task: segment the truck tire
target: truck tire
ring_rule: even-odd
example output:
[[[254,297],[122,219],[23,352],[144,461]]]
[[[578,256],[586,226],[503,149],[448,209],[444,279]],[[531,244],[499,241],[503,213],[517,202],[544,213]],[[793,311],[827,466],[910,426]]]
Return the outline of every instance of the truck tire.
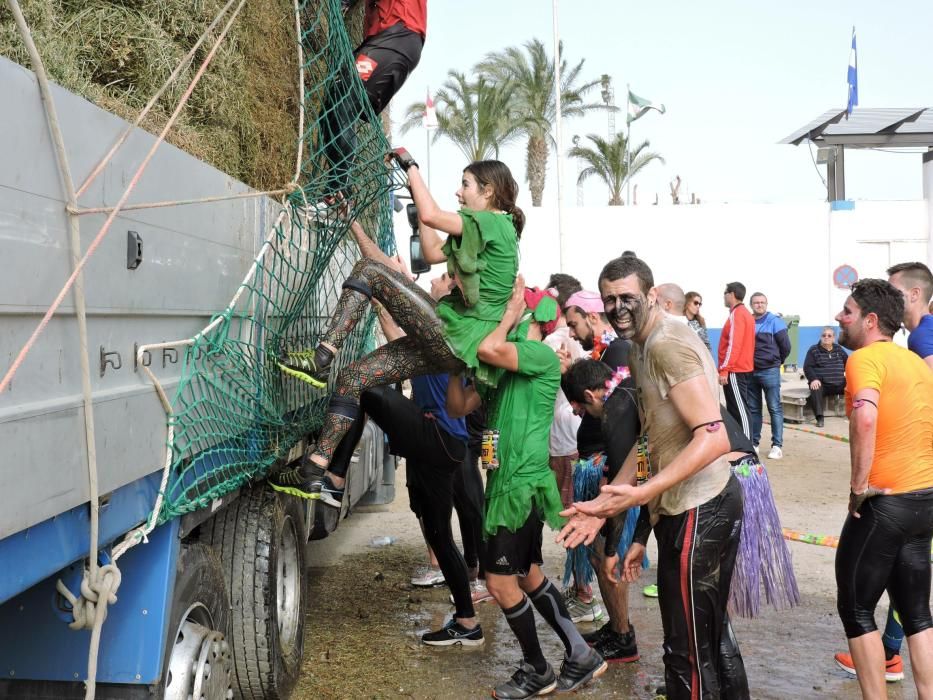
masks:
[[[162,683],[158,697],[168,700],[186,700],[192,696],[206,700],[225,700],[233,686],[233,657],[228,643],[230,628],[230,604],[219,559],[214,551],[205,544],[196,542],[181,546],[170,613]]]
[[[264,484],[243,489],[239,498],[201,526],[200,539],[213,547],[220,557],[232,607],[231,634],[235,670],[234,695],[243,700],[274,700],[287,698],[298,679],[303,651],[304,621],[307,608],[307,589],[305,577],[303,509],[297,498],[279,495]]]

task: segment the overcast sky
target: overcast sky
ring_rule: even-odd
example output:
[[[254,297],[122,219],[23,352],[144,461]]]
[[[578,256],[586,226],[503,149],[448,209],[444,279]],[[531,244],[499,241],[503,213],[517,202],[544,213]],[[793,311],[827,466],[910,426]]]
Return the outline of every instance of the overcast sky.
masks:
[[[605,72],[613,76],[618,107],[617,130],[625,129],[626,82],[640,96],[667,105],[667,114],[649,113],[633,124],[632,141],[650,140],[652,149],[666,157],[667,165],[651,164],[638,178],[640,203],[652,202],[656,191],[669,204],[668,183],[677,174],[683,179],[682,195],[693,191],[705,201],[785,202],[820,201],[826,194],[807,147],[780,146],[777,142],[829,109],[845,107],[847,67],[852,26],[857,27],[860,107],[933,107],[933,45],[928,36],[933,23],[933,2],[917,0],[883,3],[876,0],[787,0],[776,2],[737,0],[630,2],[615,0],[560,0],[560,32],[569,62],[585,58],[584,76],[595,79]],[[408,103],[423,101],[428,87],[437,90],[451,67],[466,72],[487,53],[537,37],[552,47],[551,0],[471,0],[465,3],[429,0],[428,38],[420,64],[393,102],[393,118],[400,119]],[[847,197],[854,199],[913,199],[921,197],[920,155],[847,151]],[[457,150],[442,141],[432,147],[432,189],[443,205],[451,206],[464,161]],[[608,133],[607,114],[597,113],[582,119],[564,121],[565,149],[574,134]],[[508,147],[500,157],[511,166],[527,198],[524,176],[524,147]],[[425,132],[419,129],[395,140],[407,146],[423,164],[426,149]],[[566,160],[564,203],[576,203],[576,162]],[[593,182],[584,188],[585,205],[602,205],[609,199],[605,187]],[[551,157],[545,199],[553,203],[557,196],[555,158]]]

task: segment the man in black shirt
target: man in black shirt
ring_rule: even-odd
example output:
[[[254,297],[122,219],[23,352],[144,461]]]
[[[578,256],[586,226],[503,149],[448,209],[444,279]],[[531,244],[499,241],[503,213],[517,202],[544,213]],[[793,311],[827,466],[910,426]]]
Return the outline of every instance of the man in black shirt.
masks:
[[[828,326],[822,329],[820,342],[810,347],[805,358],[804,371],[810,391],[809,401],[814,412],[817,427],[824,427],[824,396],[844,395],[845,389],[845,370],[847,354],[843,348],[835,342],[835,328]]]
[[[614,371],[601,361],[589,359],[575,362],[562,377],[562,388],[575,409],[581,409],[599,425],[605,456],[606,477],[610,481],[615,477],[639,436],[640,424],[633,379],[624,364]],[[618,549],[628,512],[623,512],[607,520],[599,538],[592,544],[591,557],[601,591],[611,620],[597,631],[584,637],[608,662],[635,662],[639,657],[635,637],[635,631],[628,618],[628,583],[621,581],[616,571],[619,561]],[[625,352],[627,361],[627,341],[620,341]]]

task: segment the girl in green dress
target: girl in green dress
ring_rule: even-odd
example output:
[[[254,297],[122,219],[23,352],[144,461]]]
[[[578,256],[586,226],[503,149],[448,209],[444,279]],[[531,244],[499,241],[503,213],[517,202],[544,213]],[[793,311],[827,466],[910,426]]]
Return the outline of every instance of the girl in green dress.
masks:
[[[442,211],[428,191],[416,163],[404,149],[398,149],[389,155],[408,175],[410,192],[418,210],[424,258],[430,264],[446,262],[452,291],[438,303],[403,274],[370,257],[361,258],[345,282],[335,313],[322,339],[313,351],[289,352],[278,363],[284,373],[320,388],[325,388],[333,359],[373,298],[379,301],[407,334],[340,370],[319,440],[311,454],[311,468],[296,467],[269,479],[274,488],[300,497],[317,498],[323,486],[342,497],[343,480],[325,472],[335,449],[359,413],[359,397],[363,390],[426,374],[470,372],[480,389],[495,387],[503,371],[477,360],[478,344],[497,327],[510,297],[518,266],[518,244],[525,217],[515,203],[518,187],[507,166],[496,160],[476,161],[465,167],[457,197],[462,208],[457,212]],[[444,241],[437,231],[449,234]]]

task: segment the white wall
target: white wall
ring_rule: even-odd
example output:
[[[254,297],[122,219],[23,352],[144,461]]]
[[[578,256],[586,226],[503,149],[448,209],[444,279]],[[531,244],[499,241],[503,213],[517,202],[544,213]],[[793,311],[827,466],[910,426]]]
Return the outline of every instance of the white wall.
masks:
[[[901,202],[856,202],[850,211],[831,211],[829,204],[718,204],[671,207],[638,206],[634,207],[569,208],[565,212],[566,232],[569,242],[565,271],[579,278],[586,288],[595,289],[599,271],[606,262],[626,249],[633,250],[653,268],[656,283],[673,282],[704,295],[703,312],[710,327],[721,327],[727,314],[721,302],[724,285],[733,280],[744,282],[749,292],[761,291],[768,295],[771,311],[800,315],[801,326],[816,326],[830,322],[847,295],[832,286],[831,272],[842,263],[854,266],[861,277],[884,277],[886,268],[895,262],[926,259],[927,204],[922,200]],[[543,285],[550,273],[561,269],[556,208],[530,208],[521,246],[521,269],[530,285]]]

